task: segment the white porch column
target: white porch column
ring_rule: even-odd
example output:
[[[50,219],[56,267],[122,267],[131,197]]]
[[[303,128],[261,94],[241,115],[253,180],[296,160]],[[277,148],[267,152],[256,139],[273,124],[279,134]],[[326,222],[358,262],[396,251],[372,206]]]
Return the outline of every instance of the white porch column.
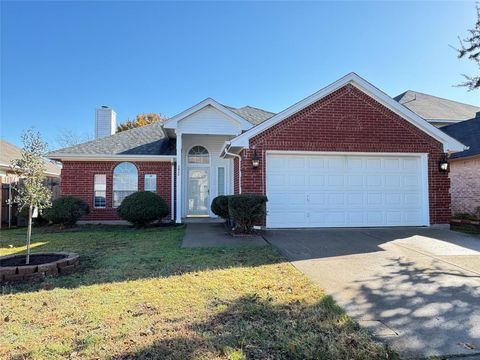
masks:
[[[183,173],[182,169],[183,165],[182,163],[183,158],[182,149],[182,133],[176,131],[176,158],[177,162],[176,167],[177,165],[176,172],[176,223],[182,223],[182,205],[183,201],[182,196],[182,181]]]

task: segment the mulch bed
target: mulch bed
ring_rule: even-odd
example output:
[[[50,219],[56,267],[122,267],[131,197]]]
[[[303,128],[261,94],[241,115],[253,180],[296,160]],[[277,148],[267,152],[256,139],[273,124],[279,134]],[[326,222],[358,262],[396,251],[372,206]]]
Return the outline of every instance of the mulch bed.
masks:
[[[54,262],[67,257],[67,255],[57,254],[31,254],[30,257],[29,265],[39,265]],[[26,266],[26,255],[18,255],[18,256],[5,259],[0,259],[0,266]]]

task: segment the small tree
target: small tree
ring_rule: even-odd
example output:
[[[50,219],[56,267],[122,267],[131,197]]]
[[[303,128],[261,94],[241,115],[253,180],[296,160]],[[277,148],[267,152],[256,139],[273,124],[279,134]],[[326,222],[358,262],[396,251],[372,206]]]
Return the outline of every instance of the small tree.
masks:
[[[18,193],[15,200],[19,205],[20,209],[28,208],[27,252],[26,259],[26,264],[29,265],[30,255],[30,249],[32,225],[32,217],[34,208],[41,209],[49,207],[51,203],[51,192],[49,188],[45,186],[44,182],[46,166],[43,156],[47,150],[47,144],[41,138],[39,133],[29,129],[22,136],[23,148],[19,159],[12,160],[11,165],[12,170],[20,176],[20,181],[14,186]]]
[[[480,71],[480,6],[477,2],[476,9],[476,13],[477,17],[476,22],[474,28],[468,30],[469,35],[465,38],[463,40],[459,38],[460,48],[456,48],[458,59],[466,58],[474,62]],[[467,87],[469,91],[474,90],[480,88],[480,75],[476,75],[470,76],[471,75],[462,74],[465,79],[465,81],[457,86],[462,86]]]

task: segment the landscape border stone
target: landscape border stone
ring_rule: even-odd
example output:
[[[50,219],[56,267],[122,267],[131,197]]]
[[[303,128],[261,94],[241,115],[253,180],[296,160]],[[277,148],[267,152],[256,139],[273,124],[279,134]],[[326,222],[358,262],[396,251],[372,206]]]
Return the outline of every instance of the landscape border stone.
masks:
[[[47,276],[72,273],[79,264],[79,256],[77,253],[69,252],[50,252],[46,253],[36,253],[33,255],[59,255],[63,258],[48,263],[36,265],[12,266],[0,266],[0,283],[36,281],[42,281]],[[3,260],[16,257],[25,256],[24,254],[14,254],[16,255],[11,255],[0,257],[0,261]]]

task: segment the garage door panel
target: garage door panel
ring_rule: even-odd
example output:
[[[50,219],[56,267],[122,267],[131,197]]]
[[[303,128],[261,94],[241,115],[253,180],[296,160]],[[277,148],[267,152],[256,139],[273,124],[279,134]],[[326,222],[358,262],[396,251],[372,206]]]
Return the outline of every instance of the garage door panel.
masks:
[[[266,184],[268,200],[267,227],[319,227],[354,226],[409,226],[424,225],[425,213],[428,209],[423,209],[426,196],[422,178],[422,162],[420,157],[403,156],[359,155],[327,155],[267,154],[267,167]]]
[[[308,174],[308,185],[316,185],[314,186],[324,185],[325,183],[325,176],[323,175],[318,175]]]

